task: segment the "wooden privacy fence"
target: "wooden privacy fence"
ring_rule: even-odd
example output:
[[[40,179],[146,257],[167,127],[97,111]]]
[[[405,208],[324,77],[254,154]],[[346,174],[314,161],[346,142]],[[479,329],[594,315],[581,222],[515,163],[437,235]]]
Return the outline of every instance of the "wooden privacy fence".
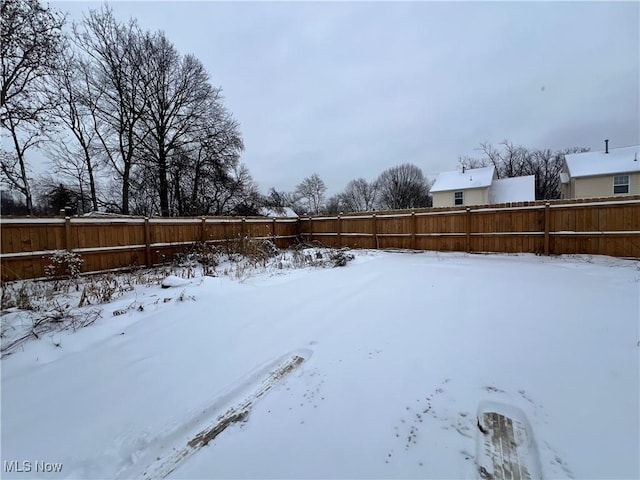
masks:
[[[279,248],[290,246],[299,237],[334,247],[348,246],[354,248],[394,248],[447,251],[514,253],[523,252],[546,254],[596,254],[640,258],[640,196],[572,201],[530,202],[484,206],[424,209],[413,211],[395,211],[298,218],[233,217],[181,218],[80,217],[68,218],[2,218],[0,223],[1,243],[1,277],[3,281],[41,277],[52,253],[57,250],[71,250],[83,256],[83,272],[100,271],[127,267],[159,264],[198,243],[220,244],[244,236],[273,240]]]
[[[0,223],[1,239],[1,281],[44,277],[44,267],[50,263],[50,256],[57,250],[70,250],[80,254],[84,260],[82,272],[102,271],[132,266],[148,266],[161,263],[199,243],[220,244],[246,236],[261,239],[270,239],[281,249],[293,243],[297,237],[298,220],[294,218],[240,218],[234,217],[212,218],[147,218],[113,217],[22,218],[2,218]]]
[[[510,253],[525,252],[544,254],[596,254],[640,258],[640,196],[572,201],[530,202],[483,206],[423,209],[410,212],[406,211],[340,215],[331,217],[308,217],[300,219],[300,234],[308,241],[318,241],[329,246],[348,246],[354,248],[396,248],[443,251],[486,252]]]

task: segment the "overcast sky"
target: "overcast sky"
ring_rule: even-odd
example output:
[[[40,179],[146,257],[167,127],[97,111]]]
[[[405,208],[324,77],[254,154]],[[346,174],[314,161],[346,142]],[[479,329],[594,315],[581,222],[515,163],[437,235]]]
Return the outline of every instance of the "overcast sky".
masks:
[[[479,142],[499,143],[505,139],[527,147],[557,149],[576,146],[604,149],[604,138],[610,139],[610,148],[640,143],[640,2],[564,2],[165,2],[141,2],[109,2],[118,19],[136,18],[143,29],[164,31],[182,53],[195,54],[207,68],[213,84],[224,89],[225,103],[239,122],[246,149],[241,157],[265,194],[270,187],[290,191],[306,176],[317,172],[326,183],[329,195],[342,191],[348,181],[361,176],[372,181],[386,168],[410,161],[430,176],[456,168],[459,155],[476,155]],[[70,20],[79,19],[89,8],[100,8],[100,2],[51,2],[52,7],[68,12]]]

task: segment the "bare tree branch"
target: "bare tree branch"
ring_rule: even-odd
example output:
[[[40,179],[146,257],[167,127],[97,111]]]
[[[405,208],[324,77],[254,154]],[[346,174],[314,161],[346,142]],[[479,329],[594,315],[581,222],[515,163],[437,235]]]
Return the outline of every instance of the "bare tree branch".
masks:
[[[389,168],[381,174],[376,181],[376,186],[379,195],[378,200],[378,206],[383,209],[401,209],[427,207],[430,206],[430,201],[429,192],[431,184],[424,176],[420,168],[412,164],[403,164],[398,166]]]

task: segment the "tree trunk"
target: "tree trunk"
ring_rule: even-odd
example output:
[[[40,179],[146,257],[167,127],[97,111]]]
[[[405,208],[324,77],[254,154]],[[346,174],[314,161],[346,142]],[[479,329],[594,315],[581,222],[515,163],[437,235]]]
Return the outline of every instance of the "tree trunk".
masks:
[[[20,165],[21,173],[22,178],[24,183],[24,188],[23,193],[25,196],[26,205],[29,215],[33,215],[33,211],[32,196],[29,185],[27,176],[23,153],[19,151],[18,156]]]
[[[87,162],[89,179],[90,193],[93,212],[98,210],[97,195],[96,191],[92,165],[90,161]]]
[[[121,209],[123,215],[129,215],[129,181],[131,164],[127,161],[124,165],[124,169],[122,179],[123,180],[122,187],[122,205]]]
[[[159,185],[160,208],[162,217],[169,217],[168,185],[167,176],[167,160],[165,152],[160,151],[158,161]]]
[[[25,197],[25,201],[28,212],[29,215],[33,215],[33,210],[32,197],[26,170],[24,155],[25,148],[22,147],[18,138],[16,125],[14,124],[12,119],[10,117],[10,130],[20,168],[20,180],[22,181],[22,185],[15,185]]]

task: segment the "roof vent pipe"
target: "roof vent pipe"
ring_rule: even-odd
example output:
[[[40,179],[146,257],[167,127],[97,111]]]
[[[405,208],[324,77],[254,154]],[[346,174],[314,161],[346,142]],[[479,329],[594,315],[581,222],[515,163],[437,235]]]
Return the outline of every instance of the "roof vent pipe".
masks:
[[[608,154],[609,152],[608,144],[609,140],[607,139],[605,139],[605,154]]]

